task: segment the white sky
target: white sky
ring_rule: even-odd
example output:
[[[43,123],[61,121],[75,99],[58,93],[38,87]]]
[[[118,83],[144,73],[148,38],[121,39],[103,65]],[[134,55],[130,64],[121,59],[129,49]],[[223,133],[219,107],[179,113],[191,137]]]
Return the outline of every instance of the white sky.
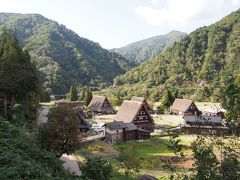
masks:
[[[208,25],[213,23],[232,12],[240,8],[240,0],[0,0],[0,12],[29,13],[38,13],[48,18],[56,21],[79,34],[81,36],[100,43],[105,48],[114,48],[118,47],[153,36],[165,34],[173,30],[177,30],[189,33],[197,28],[201,26]]]

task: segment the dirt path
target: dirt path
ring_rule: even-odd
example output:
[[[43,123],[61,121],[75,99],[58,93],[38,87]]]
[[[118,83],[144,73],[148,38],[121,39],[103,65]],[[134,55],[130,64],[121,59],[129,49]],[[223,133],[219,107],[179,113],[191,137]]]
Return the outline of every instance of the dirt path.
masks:
[[[49,106],[42,106],[42,108],[38,111],[40,111],[37,119],[37,124],[40,125],[46,123],[48,119],[47,115],[48,115],[49,110]]]
[[[71,173],[77,176],[81,176],[82,174],[81,170],[79,169],[78,160],[74,155],[71,155],[63,154],[61,158],[59,159],[61,160],[65,163],[63,163],[64,168],[70,172]]]
[[[87,142],[95,140],[100,139],[106,136],[102,133],[99,134],[87,137],[84,141],[85,142]]]

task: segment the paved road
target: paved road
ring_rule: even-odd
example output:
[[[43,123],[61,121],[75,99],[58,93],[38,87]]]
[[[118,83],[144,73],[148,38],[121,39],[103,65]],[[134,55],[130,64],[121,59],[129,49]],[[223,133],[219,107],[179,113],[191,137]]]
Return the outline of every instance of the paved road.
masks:
[[[46,123],[48,119],[47,115],[48,115],[49,110],[49,106],[42,106],[42,108],[38,111],[40,111],[39,115],[37,119],[37,124],[40,125]]]

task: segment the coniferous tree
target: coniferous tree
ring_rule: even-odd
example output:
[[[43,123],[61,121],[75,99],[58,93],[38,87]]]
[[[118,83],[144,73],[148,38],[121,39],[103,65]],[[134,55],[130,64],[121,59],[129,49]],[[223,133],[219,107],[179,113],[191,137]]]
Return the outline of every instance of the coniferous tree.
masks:
[[[36,91],[37,87],[37,83],[36,70],[35,66],[31,62],[28,52],[22,50],[17,40],[16,35],[9,33],[5,30],[4,30],[1,41],[0,48],[0,94],[4,100],[4,114],[5,118],[8,118],[8,108],[14,106],[17,101],[24,104],[28,104],[30,94]]]
[[[78,98],[79,101],[84,101],[85,95],[85,88],[82,88],[82,89]]]
[[[68,93],[68,98],[70,101],[74,101],[78,100],[78,93],[77,89],[75,85],[72,85],[70,88],[69,95]]]
[[[91,101],[93,96],[92,93],[91,89],[92,88],[88,87],[86,89],[84,101],[85,105],[88,106],[90,102]]]

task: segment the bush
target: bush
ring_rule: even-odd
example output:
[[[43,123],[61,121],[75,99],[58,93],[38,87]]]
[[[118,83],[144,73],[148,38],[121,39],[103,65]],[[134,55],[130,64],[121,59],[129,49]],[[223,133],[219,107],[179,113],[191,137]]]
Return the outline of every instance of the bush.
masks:
[[[56,158],[53,154],[40,148],[37,144],[35,139],[33,135],[27,133],[26,129],[13,125],[1,119],[0,120],[0,135],[1,139],[0,144],[0,179],[73,179],[73,177],[64,170],[60,160]]]
[[[96,157],[98,158],[88,158],[85,163],[82,167],[81,169],[84,177],[88,179],[101,180],[109,180],[111,176],[113,169],[111,164],[107,160],[100,157]]]

